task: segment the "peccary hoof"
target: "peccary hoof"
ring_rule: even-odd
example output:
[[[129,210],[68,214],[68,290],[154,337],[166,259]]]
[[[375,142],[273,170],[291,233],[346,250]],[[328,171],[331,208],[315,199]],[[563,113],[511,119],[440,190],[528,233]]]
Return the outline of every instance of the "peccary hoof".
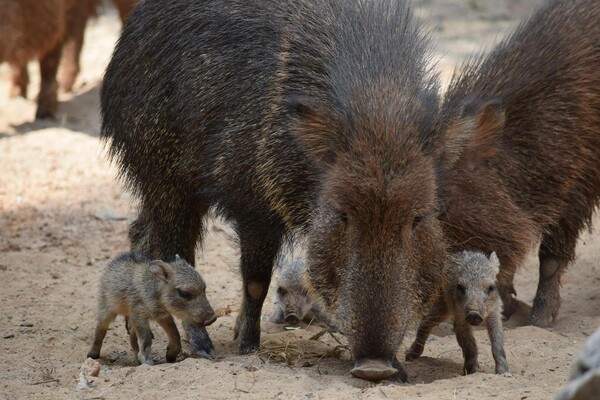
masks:
[[[212,341],[209,336],[204,326],[185,324],[184,322],[184,327],[188,336],[189,341],[191,346],[191,356],[198,358],[214,358],[216,354]]]
[[[398,373],[398,370],[392,366],[390,362],[379,360],[373,360],[368,359],[364,360],[360,360],[356,362],[354,368],[350,371],[353,376],[357,378],[374,381],[378,381],[389,378]]]
[[[257,341],[243,340],[241,342],[240,340],[239,353],[242,355],[251,354],[257,351],[260,347],[258,342]]]

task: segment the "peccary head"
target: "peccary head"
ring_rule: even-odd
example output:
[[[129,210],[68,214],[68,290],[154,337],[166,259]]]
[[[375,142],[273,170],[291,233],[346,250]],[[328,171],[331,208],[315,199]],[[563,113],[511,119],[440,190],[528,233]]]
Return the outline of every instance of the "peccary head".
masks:
[[[215,314],[206,297],[206,285],[198,271],[184,260],[178,257],[174,262],[169,263],[159,260],[151,261],[150,268],[156,279],[156,284],[160,293],[160,297],[161,303],[169,313],[182,320],[191,323],[209,325],[215,321]]]
[[[436,218],[436,183],[432,158],[424,151],[418,132],[425,129],[433,104],[424,103],[421,97],[404,101],[399,99],[393,110],[371,110],[367,104],[354,104],[367,108],[349,111],[349,120],[332,120],[333,112],[305,103],[298,104],[295,111],[306,120],[305,133],[299,138],[323,171],[323,182],[316,213],[310,229],[307,260],[307,277],[311,294],[321,301],[324,308],[348,339],[355,364],[352,374],[360,378],[378,380],[394,375],[397,371],[392,365],[407,328],[419,319],[439,285],[439,274],[446,255],[439,222]],[[383,111],[388,115],[376,114]]]
[[[297,260],[286,260],[282,265],[277,283],[276,300],[276,305],[281,308],[285,322],[294,325],[303,320],[312,308],[313,304],[308,298],[307,288],[304,277],[306,271],[304,262]]]
[[[336,6],[335,17],[327,19],[328,39],[321,42],[319,52],[328,52],[322,64],[311,51],[298,58],[293,50],[308,47],[299,40],[311,26],[306,23],[303,31],[285,37],[284,48],[291,49],[279,58],[289,66],[285,71],[295,72],[299,66],[312,62],[308,76],[290,78],[284,101],[292,119],[291,132],[314,166],[319,187],[307,237],[307,278],[310,294],[316,298],[337,327],[346,334],[355,364],[352,373],[356,377],[375,380],[384,379],[398,373],[396,355],[406,330],[418,321],[438,289],[439,273],[446,261],[445,245],[436,212],[437,208],[435,162],[428,149],[432,124],[438,110],[438,82],[430,67],[426,38],[421,28],[412,22],[411,11],[403,1],[332,1],[324,3]],[[309,91],[299,86],[308,78],[315,79]]]
[[[499,271],[500,262],[494,251],[489,258],[480,252],[464,251],[453,256],[450,271],[451,277],[450,289],[456,314],[463,315],[469,324],[475,326],[480,324],[492,312],[500,313],[502,305],[496,285],[496,276]]]

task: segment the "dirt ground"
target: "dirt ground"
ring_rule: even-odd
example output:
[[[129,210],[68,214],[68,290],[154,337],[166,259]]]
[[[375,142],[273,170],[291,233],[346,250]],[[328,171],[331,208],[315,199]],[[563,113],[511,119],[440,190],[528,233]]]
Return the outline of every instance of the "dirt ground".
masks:
[[[227,226],[219,221],[211,221],[204,251],[198,255],[197,265],[208,283],[208,297],[215,308],[230,306],[234,311],[208,328],[218,353],[217,360],[187,358],[187,343],[177,363],[168,364],[164,362],[165,336],[158,326],[153,324],[155,366],[136,366],[120,317],[109,331],[102,352],[102,370],[87,389],[75,389],[80,367],[91,344],[95,321],[96,293],[100,274],[109,259],[127,249],[127,228],[135,214],[134,204],[115,179],[115,169],[107,162],[99,137],[98,90],[101,77],[121,27],[114,10],[108,8],[88,28],[81,75],[74,95],[62,95],[57,122],[33,122],[38,79],[36,65],[30,66],[33,82],[27,99],[8,99],[7,66],[0,67],[0,399],[63,398],[94,399],[156,399],[160,398],[245,399],[285,398],[306,399],[346,398],[461,399],[550,399],[567,380],[571,363],[585,339],[600,325],[600,236],[595,232],[582,235],[576,261],[564,278],[562,310],[551,330],[522,326],[537,285],[537,270],[534,256],[515,277],[518,296],[523,302],[521,313],[506,323],[506,350],[513,377],[493,376],[493,360],[485,331],[477,331],[482,372],[467,377],[461,376],[462,356],[449,324],[443,324],[428,343],[423,358],[406,365],[412,383],[403,386],[389,382],[376,384],[350,377],[351,362],[348,357],[323,359],[315,366],[303,367],[267,362],[257,356],[238,356],[232,335],[241,284],[236,269],[239,254]],[[438,39],[435,51],[443,77],[448,78],[454,66],[470,54],[488,48],[518,20],[529,13],[538,0],[416,0],[418,15],[433,21],[432,30]],[[282,330],[281,326],[263,322],[263,340]],[[310,336],[320,330],[311,326],[305,331],[286,334]],[[265,316],[271,314],[272,298],[265,305]],[[325,336],[324,342],[334,346],[333,338]]]

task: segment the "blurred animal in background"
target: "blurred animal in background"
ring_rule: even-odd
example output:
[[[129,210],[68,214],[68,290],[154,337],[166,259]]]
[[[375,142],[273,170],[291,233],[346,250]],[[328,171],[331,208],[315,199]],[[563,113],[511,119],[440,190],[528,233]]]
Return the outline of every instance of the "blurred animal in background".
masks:
[[[58,107],[57,93],[58,89],[57,74],[62,59],[61,88],[66,92],[71,91],[80,70],[79,59],[84,39],[84,34],[88,19],[95,15],[102,0],[0,0],[0,63],[5,62],[10,64],[11,86],[9,92],[11,97],[21,96],[26,97],[29,80],[27,63],[32,60],[38,60],[40,65],[41,83],[37,102],[36,119],[54,118]],[[124,23],[138,0],[113,0]]]

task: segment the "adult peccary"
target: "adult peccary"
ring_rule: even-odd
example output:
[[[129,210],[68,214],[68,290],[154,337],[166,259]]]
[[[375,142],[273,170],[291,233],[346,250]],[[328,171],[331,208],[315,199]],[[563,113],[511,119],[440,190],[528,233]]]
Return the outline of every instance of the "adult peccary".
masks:
[[[160,260],[152,260],[139,253],[125,253],[111,260],[102,276],[99,294],[98,319],[93,345],[87,357],[98,358],[108,327],[117,315],[124,315],[127,319],[128,331],[130,335],[130,344],[140,363],[153,365],[151,354],[152,333],[148,323],[150,319],[157,321],[167,334],[168,342],[166,357],[167,362],[174,362],[181,349],[180,336],[173,317],[174,316],[182,320],[205,325],[211,324],[216,318],[205,294],[206,285],[199,273],[185,261],[176,256],[175,262],[167,263]]]
[[[353,375],[366,379],[407,378],[395,355],[409,325],[417,322],[436,292],[446,252],[436,212],[434,164],[423,148],[437,110],[437,81],[429,69],[426,40],[404,1],[320,0],[249,0],[171,1],[145,0],[139,4],[124,30],[108,68],[101,91],[102,136],[130,189],[141,201],[141,212],[129,231],[132,247],[169,261],[177,253],[193,264],[196,244],[202,239],[203,217],[211,206],[234,226],[240,238],[243,302],[235,329],[241,354],[253,351],[259,345],[261,308],[267,292],[274,262],[283,242],[297,234],[308,235],[307,262],[309,289],[323,303],[325,310],[346,334],[355,363]],[[213,347],[197,337],[207,333],[199,327],[188,327],[195,348],[209,353]]]
[[[416,338],[406,355],[406,360],[413,360],[421,356],[426,342],[433,328],[448,318],[452,315],[456,337],[464,355],[464,364],[463,371],[467,374],[477,373],[478,365],[478,352],[471,326],[477,326],[485,321],[492,348],[492,352],[495,362],[495,373],[500,374],[505,374],[509,372],[503,345],[502,302],[496,287],[496,276],[499,271],[500,262],[494,252],[489,258],[481,252],[465,251],[452,256],[447,275],[448,283],[438,302],[424,318],[419,327]]]
[[[296,325],[301,322],[305,322],[310,324],[327,323],[328,319],[323,313],[319,304],[310,298],[306,281],[306,266],[304,261],[300,259],[285,259],[280,262],[278,266],[278,275],[276,280],[277,286],[275,297],[275,309],[270,321],[281,324],[286,323],[292,325]]]
[[[488,253],[496,251],[501,263],[498,287],[503,299],[505,316],[512,313],[513,276],[517,267],[525,261],[526,256],[540,239],[539,255],[540,271],[539,282],[529,321],[536,326],[545,326],[556,318],[560,303],[559,292],[561,276],[575,255],[575,247],[579,233],[589,225],[600,194],[600,33],[600,3],[596,0],[554,0],[547,2],[526,22],[484,58],[469,63],[455,76],[445,97],[440,119],[436,128],[443,138],[437,143],[444,152],[440,174],[440,197],[444,204],[441,218],[453,250],[480,249]]]
[[[587,400],[600,398],[600,326],[593,335],[587,340],[573,365],[571,375],[571,380],[555,400]]]

